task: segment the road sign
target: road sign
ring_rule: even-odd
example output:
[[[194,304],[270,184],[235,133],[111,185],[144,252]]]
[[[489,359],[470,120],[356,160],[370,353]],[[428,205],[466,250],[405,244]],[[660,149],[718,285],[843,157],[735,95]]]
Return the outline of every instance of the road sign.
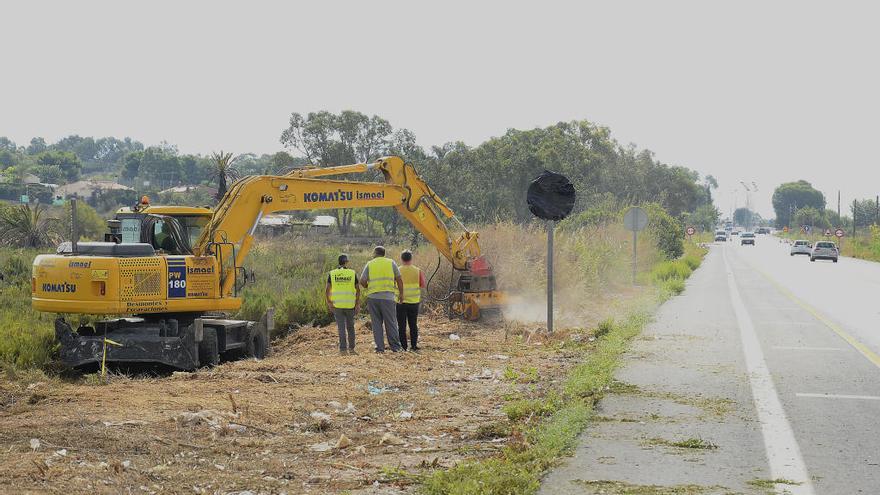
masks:
[[[827,238],[828,237],[832,236],[832,231],[829,229],[825,229],[824,234]]]
[[[633,231],[632,276],[632,284],[636,285],[637,267],[637,252],[638,232],[644,229],[648,223],[648,217],[646,211],[639,207],[631,207],[626,212],[624,216],[624,224],[627,229]]]
[[[689,237],[690,236],[694,235],[696,233],[696,229],[694,227],[690,226],[688,228],[687,226],[686,233]]]
[[[553,258],[554,250],[553,243],[555,222],[566,218],[572,211],[576,198],[576,192],[574,186],[566,176],[546,170],[530,182],[527,192],[527,202],[530,212],[541,219],[548,220],[547,231],[547,327],[548,333],[553,333]]]
[[[804,234],[808,234],[811,232],[812,228],[812,227],[808,225],[804,225],[801,229]]]
[[[560,174],[546,170],[530,182],[527,192],[527,203],[530,211],[536,216],[542,219],[556,221],[562,220],[570,214],[573,208],[576,197],[575,188],[568,178]]]
[[[784,234],[789,232],[789,229],[786,225],[783,229]]]
[[[648,220],[647,212],[639,207],[630,207],[624,215],[624,226],[629,230],[636,232],[643,230],[647,226]]]
[[[845,232],[843,229],[839,228],[837,230],[836,228],[834,235],[839,238],[840,238],[844,237],[845,233]]]

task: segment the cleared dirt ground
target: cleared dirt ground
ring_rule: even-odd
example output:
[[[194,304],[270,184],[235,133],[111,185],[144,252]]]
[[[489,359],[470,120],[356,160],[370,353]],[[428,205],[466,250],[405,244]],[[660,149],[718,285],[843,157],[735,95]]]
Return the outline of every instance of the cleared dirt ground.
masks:
[[[42,377],[0,381],[0,493],[237,493],[390,493],[413,490],[413,479],[400,473],[422,473],[452,465],[465,458],[488,455],[520,436],[507,430],[508,423],[502,408],[507,398],[539,396],[561,378],[582,352],[569,349],[572,342],[589,345],[591,338],[584,330],[572,329],[547,338],[537,326],[499,323],[488,327],[429,315],[422,320],[422,353],[373,353],[371,336],[361,322],[358,326],[358,356],[340,356],[336,350],[336,327],[301,329],[274,343],[274,354],[266,360],[225,363],[213,369],[162,377],[134,378],[114,374],[104,386],[94,376],[67,380]]]

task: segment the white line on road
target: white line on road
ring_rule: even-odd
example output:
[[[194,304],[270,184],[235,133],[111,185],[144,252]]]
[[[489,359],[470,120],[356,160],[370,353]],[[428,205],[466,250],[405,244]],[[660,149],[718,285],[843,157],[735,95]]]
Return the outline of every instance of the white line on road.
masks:
[[[815,393],[796,393],[796,397],[809,398],[820,398],[843,399],[875,400],[880,400],[880,396],[852,395],[831,394]]]
[[[782,350],[791,350],[814,351],[840,351],[845,350],[841,348],[829,347],[819,347],[797,346],[772,346],[773,349]]]
[[[727,275],[730,297],[740,332],[744,356],[754,402],[760,423],[772,478],[799,481],[800,485],[787,486],[786,489],[794,495],[814,495],[814,490],[797,442],[777,393],[763,354],[752,320],[742,300],[725,250],[723,254]]]

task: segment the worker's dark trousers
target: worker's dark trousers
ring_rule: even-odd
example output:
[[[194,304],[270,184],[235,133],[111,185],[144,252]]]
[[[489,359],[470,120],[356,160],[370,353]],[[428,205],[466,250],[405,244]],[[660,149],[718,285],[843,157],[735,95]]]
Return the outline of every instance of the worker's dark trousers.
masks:
[[[354,308],[348,309],[334,308],[334,315],[338,327],[339,345],[339,351],[354,350],[355,346],[355,312]]]
[[[414,350],[418,348],[418,324],[417,322],[420,303],[397,303],[397,318],[400,342],[403,349],[407,351],[407,339],[406,330],[408,324],[410,329],[410,338],[411,346]]]

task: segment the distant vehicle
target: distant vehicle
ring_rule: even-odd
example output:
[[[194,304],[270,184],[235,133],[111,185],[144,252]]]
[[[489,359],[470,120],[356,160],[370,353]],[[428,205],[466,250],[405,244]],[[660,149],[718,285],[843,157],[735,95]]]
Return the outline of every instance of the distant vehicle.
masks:
[[[717,241],[727,242],[727,235],[726,231],[722,230],[716,230],[714,240]]]
[[[834,242],[826,241],[819,241],[814,246],[810,254],[810,261],[813,262],[818,259],[827,259],[837,263],[838,261],[839,252]]]
[[[792,245],[790,252],[790,255],[793,256],[797,254],[803,254],[811,256],[811,252],[812,246],[809,241],[805,240],[796,240]]]
[[[766,227],[762,227],[757,229],[757,234],[763,234],[761,235],[770,234],[770,229]]]
[[[739,236],[740,232],[737,230],[733,230],[731,233],[731,235],[735,236]]]
[[[751,232],[744,232],[741,236],[741,245],[748,245],[755,246],[755,234]]]

